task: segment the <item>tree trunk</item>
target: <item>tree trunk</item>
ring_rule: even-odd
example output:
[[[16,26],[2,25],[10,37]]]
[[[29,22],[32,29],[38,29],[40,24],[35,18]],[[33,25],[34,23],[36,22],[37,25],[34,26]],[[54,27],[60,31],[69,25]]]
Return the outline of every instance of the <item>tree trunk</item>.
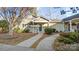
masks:
[[[9,35],[12,36],[13,36],[13,25],[10,21],[9,26]]]

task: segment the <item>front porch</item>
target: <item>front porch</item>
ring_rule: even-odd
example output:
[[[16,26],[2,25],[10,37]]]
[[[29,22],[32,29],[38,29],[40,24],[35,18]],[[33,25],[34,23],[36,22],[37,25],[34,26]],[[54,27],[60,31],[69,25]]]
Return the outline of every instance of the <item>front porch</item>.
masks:
[[[74,32],[79,30],[79,19],[77,18],[70,20],[64,22],[64,26],[65,30],[63,31],[68,32]]]
[[[45,26],[46,28],[48,24],[46,23],[35,23],[34,21],[34,24],[29,24],[27,28],[31,30],[29,31],[35,33],[40,33],[40,32],[44,33]],[[46,24],[46,26],[43,25]]]

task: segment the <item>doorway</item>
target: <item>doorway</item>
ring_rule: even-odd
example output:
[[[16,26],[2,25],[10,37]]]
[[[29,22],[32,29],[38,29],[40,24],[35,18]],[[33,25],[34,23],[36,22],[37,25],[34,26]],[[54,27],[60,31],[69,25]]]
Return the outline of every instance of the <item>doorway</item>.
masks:
[[[39,30],[40,31],[42,31],[42,25],[40,23]]]

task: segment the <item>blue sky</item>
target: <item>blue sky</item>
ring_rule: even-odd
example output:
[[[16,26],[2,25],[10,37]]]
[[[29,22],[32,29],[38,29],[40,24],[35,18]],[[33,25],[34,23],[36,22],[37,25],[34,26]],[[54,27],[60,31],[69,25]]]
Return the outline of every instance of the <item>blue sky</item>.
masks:
[[[72,13],[72,9],[71,11],[70,7],[41,7],[37,8],[37,10],[38,16],[42,16],[48,19],[51,19],[49,18],[54,19],[60,19],[61,20],[65,18],[79,13],[79,10],[77,10],[77,13]],[[61,15],[60,11],[62,10],[66,11],[66,14]],[[73,8],[76,9],[76,7]]]

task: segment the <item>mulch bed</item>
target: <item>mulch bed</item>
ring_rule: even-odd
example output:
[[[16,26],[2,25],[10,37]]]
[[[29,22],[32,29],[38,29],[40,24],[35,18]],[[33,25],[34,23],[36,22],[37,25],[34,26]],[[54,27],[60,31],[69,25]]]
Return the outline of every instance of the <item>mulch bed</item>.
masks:
[[[53,47],[55,51],[79,51],[79,43],[70,44],[66,44],[62,42],[59,42],[57,38],[54,42],[54,44],[52,44],[52,48]],[[59,37],[58,36],[58,38],[59,38]]]

